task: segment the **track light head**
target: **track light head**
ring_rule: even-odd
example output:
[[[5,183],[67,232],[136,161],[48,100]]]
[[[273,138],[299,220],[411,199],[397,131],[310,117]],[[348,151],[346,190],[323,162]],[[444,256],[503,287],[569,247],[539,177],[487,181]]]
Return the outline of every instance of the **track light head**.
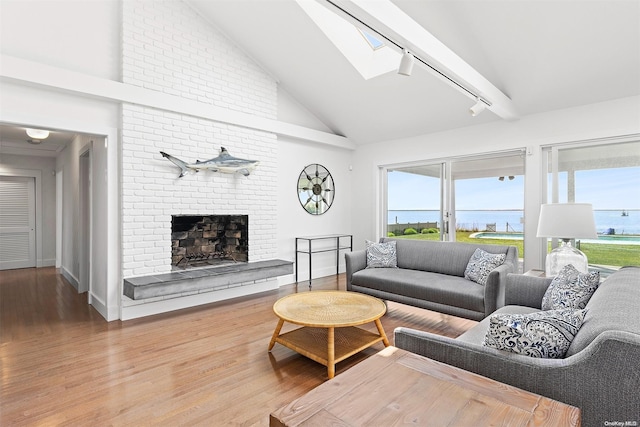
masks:
[[[469,111],[472,117],[473,116],[474,117],[481,113],[481,112],[485,110],[486,106],[486,104],[478,98],[477,97],[477,101],[475,105],[471,107]]]
[[[409,76],[411,75],[415,59],[414,56],[405,49],[404,48],[398,70],[398,74]]]

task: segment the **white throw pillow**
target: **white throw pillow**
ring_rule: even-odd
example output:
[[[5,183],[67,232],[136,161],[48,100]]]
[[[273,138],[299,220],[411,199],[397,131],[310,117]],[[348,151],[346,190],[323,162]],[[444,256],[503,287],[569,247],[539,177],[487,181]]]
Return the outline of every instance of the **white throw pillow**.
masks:
[[[541,306],[542,310],[563,309],[561,308],[583,309],[599,285],[600,279],[600,273],[596,272],[584,274],[578,271],[573,265],[569,264],[562,269],[552,281],[543,297]]]
[[[529,314],[495,314],[490,317],[489,327],[482,344],[485,346],[539,358],[563,358],[582,324],[587,310],[560,309],[560,310],[541,311]]]
[[[392,241],[381,243],[372,242],[367,240],[366,243],[366,248],[367,268],[397,268],[396,241]]]
[[[506,256],[505,254],[491,254],[479,248],[477,248],[469,261],[464,273],[464,277],[469,280],[473,281],[482,285],[485,285],[488,277],[491,271],[504,263]]]

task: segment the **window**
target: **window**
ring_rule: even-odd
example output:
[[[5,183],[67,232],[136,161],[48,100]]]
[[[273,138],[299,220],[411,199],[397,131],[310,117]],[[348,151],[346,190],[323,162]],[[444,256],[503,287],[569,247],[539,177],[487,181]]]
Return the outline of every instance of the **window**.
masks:
[[[444,160],[439,162],[387,168],[387,223],[384,232],[389,235],[412,239],[457,241],[487,244],[512,245],[518,247],[520,258],[524,253],[524,155],[519,151]]]
[[[359,29],[360,32],[369,44],[373,50],[376,50],[385,46],[384,42],[369,32],[363,29]]]
[[[605,274],[625,265],[640,265],[640,141],[615,143],[559,146],[545,148],[547,172],[547,199],[549,203],[579,202],[592,204],[599,239],[579,241],[575,243],[587,257],[591,269],[598,270]]]

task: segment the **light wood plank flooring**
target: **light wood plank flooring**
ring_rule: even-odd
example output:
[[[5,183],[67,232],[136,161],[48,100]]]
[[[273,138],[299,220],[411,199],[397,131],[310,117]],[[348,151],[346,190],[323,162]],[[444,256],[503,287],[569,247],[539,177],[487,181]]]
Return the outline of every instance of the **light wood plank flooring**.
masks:
[[[0,425],[142,426],[147,425],[266,426],[271,412],[327,380],[327,368],[277,344],[270,354],[267,348],[277,321],[271,307],[278,298],[291,293],[309,291],[307,284],[285,286],[276,291],[125,322],[106,322],[54,268],[0,271]],[[389,302],[389,311],[381,320],[392,344],[394,327],[407,326],[455,337],[474,325],[471,321]],[[337,365],[336,380],[346,369],[384,348],[380,343]],[[345,289],[345,276],[341,275],[314,280],[313,289]],[[365,326],[375,332],[375,325]]]

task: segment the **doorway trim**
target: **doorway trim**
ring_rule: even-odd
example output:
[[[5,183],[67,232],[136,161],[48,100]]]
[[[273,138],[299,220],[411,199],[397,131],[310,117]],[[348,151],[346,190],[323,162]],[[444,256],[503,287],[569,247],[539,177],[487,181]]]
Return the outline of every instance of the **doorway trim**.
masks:
[[[99,144],[94,145],[94,166],[105,173],[98,176],[104,184],[104,192],[102,196],[105,207],[106,220],[103,225],[109,231],[100,243],[105,254],[102,261],[100,276],[93,286],[90,304],[108,321],[120,319],[122,309],[121,304],[122,298],[123,278],[121,266],[121,239],[120,184],[119,165],[120,161],[119,140],[119,128],[79,119],[72,118],[63,111],[58,115],[52,114],[45,117],[30,113],[0,111],[0,122],[20,126],[62,130],[104,138]],[[103,154],[98,159],[100,163],[96,164],[96,150]]]
[[[80,210],[79,215],[80,229],[78,235],[79,240],[78,244],[79,250],[78,293],[88,292],[89,305],[92,301],[92,268],[93,226],[92,222],[93,214],[93,186],[92,179],[93,141],[91,141],[81,148],[78,157],[79,175],[78,173],[79,197],[79,206]]]

